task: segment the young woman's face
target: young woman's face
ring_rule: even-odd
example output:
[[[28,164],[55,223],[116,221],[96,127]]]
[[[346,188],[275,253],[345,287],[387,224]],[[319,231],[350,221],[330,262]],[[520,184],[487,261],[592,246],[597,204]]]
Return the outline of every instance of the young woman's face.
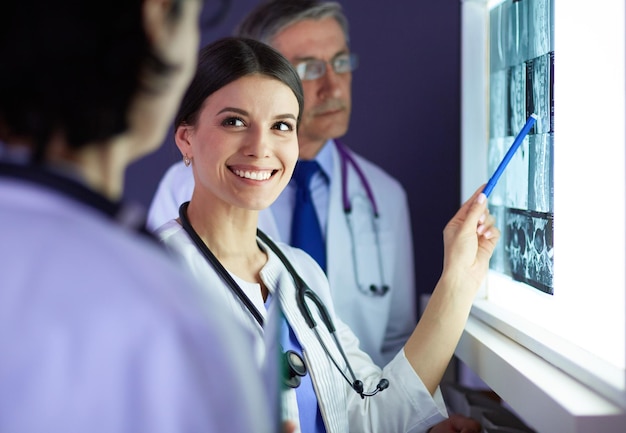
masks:
[[[195,127],[181,125],[176,132],[176,140],[181,153],[192,158],[195,182],[194,198],[200,193],[217,205],[216,200],[230,206],[259,211],[269,206],[282,191],[290,180],[298,155],[296,123],[299,107],[296,97],[289,87],[276,79],[261,75],[249,75],[230,83],[211,95],[205,100]]]

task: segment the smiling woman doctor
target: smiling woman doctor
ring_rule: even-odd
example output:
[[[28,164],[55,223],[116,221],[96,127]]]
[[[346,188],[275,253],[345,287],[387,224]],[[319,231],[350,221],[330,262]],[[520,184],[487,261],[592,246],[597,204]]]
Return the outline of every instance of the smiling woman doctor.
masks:
[[[327,278],[315,260],[303,251],[273,240],[257,230],[259,211],[270,205],[289,182],[298,156],[297,126],[302,112],[301,84],[293,67],[278,53],[265,44],[249,39],[227,38],[210,44],[202,50],[196,75],[183,101],[176,119],[176,142],[186,164],[190,164],[195,182],[191,200],[180,205],[179,217],[161,226],[157,233],[164,243],[179,254],[207,291],[218,294],[229,304],[233,319],[256,334],[257,363],[265,360],[265,346],[273,337],[263,326],[275,316],[267,312],[277,301],[285,318],[279,346],[304,362],[296,365],[295,372],[301,379],[300,384],[291,382],[291,376],[285,378],[289,386],[283,393],[283,419],[297,421],[299,430],[305,433],[383,432],[387,433],[424,432],[433,427],[433,432],[478,431],[476,427],[455,427],[453,421],[446,423],[445,412],[432,397],[458,342],[474,297],[488,269],[488,263],[499,236],[480,189],[460,209],[444,230],[444,269],[422,318],[404,347],[382,370],[359,347],[355,334],[336,316]]]
[[[352,72],[357,65],[357,57],[348,48],[348,24],[339,3],[305,0],[296,2],[281,1],[263,2],[243,20],[237,31],[239,35],[263,41],[278,50],[295,65],[303,84],[305,106],[298,132],[300,159],[317,161],[322,170],[314,175],[310,184],[313,202],[325,243],[326,263],[325,270],[331,285],[332,294],[338,314],[353,330],[359,339],[361,347],[381,367],[390,361],[410,336],[417,322],[417,307],[411,226],[407,196],[401,184],[378,166],[362,157],[336,139],[346,134],[350,120]],[[181,161],[171,166],[160,182],[148,214],[148,227],[155,229],[178,214],[178,206],[191,197],[193,178],[191,171]],[[276,239],[293,244],[291,232],[295,204],[296,186],[292,180],[269,209],[262,211],[259,217],[259,227]]]

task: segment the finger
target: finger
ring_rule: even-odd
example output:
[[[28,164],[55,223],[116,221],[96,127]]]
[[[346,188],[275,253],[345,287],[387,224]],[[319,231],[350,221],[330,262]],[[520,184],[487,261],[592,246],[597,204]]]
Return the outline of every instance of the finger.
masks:
[[[487,206],[482,214],[479,219],[479,224],[484,224],[486,220],[490,215],[489,207]]]
[[[451,221],[455,221],[459,223],[470,220],[475,227],[476,227],[481,214],[486,208],[486,196],[482,192],[483,186],[476,190],[472,196],[467,200],[464,203],[454,216]]]
[[[481,235],[485,233],[491,229],[495,224],[495,217],[487,213],[484,213],[481,217],[482,221],[479,220],[479,224],[476,230],[477,234]]]
[[[285,421],[283,421],[283,433],[295,433],[297,426],[293,421],[287,420]]]
[[[477,256],[478,261],[488,263],[496,247],[498,241],[501,235],[500,230],[496,227],[492,227],[479,237]]]
[[[472,223],[475,228],[482,224],[486,221],[488,216],[487,203],[487,199],[486,195],[479,190],[467,203],[468,207],[466,217],[466,221]]]

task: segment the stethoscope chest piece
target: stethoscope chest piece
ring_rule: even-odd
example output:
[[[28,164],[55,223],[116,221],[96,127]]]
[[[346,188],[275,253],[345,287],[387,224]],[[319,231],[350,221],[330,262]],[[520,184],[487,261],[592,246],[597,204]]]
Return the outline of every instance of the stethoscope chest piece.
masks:
[[[303,359],[298,353],[292,350],[288,350],[282,354],[282,370],[283,368],[282,376],[284,385],[289,388],[297,388],[301,382],[301,378],[305,376],[307,372],[307,369]]]

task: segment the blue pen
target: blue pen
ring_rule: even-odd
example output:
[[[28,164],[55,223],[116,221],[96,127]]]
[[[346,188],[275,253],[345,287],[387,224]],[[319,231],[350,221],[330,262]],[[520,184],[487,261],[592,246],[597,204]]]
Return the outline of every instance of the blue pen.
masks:
[[[483,190],[483,193],[488,197],[495,187],[497,182],[515,153],[527,135],[537,119],[537,115],[533,112],[528,118],[525,124],[517,136],[501,162]]]

